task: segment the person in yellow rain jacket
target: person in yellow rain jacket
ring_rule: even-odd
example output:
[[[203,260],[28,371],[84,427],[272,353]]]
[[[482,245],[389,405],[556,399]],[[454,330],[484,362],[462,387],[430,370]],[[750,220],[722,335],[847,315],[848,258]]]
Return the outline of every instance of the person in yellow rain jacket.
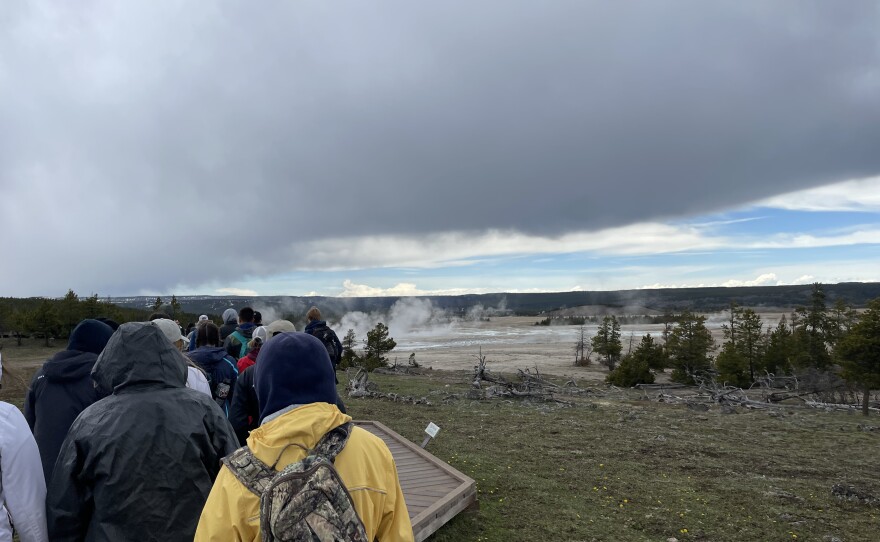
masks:
[[[304,333],[289,332],[276,336],[262,348],[259,363],[255,365],[254,386],[259,400],[261,425],[250,434],[246,444],[256,458],[279,471],[305,457],[305,449],[311,450],[327,432],[352,420],[336,408],[335,372],[326,350],[320,340]],[[335,468],[350,494],[369,540],[413,542],[412,528],[392,455],[383,440],[358,427],[354,427],[345,446],[335,459]],[[234,541],[257,541],[261,539],[260,524],[259,496],[249,490],[224,466],[216,479],[200,518],[195,538],[195,542]]]

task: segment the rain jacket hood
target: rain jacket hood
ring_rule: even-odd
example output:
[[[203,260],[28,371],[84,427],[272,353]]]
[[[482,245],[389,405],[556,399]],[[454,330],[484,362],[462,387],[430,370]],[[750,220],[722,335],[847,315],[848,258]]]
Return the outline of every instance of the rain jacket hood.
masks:
[[[67,349],[72,350],[100,354],[114,332],[114,330],[107,323],[92,319],[87,319],[80,322],[71,333],[69,340]]]
[[[398,479],[397,470],[390,452],[382,440],[359,427],[355,427],[346,446],[335,459],[335,466],[343,482],[347,487],[370,540],[407,542],[413,540],[412,527]],[[324,434],[336,427],[351,420],[349,416],[340,412],[336,406],[325,403],[313,403],[298,407],[263,424],[251,433],[246,442],[254,455],[269,466],[277,461],[276,470],[281,470],[289,464],[303,459],[306,453],[300,446],[312,449]],[[233,531],[240,540],[259,540],[259,497],[248,490],[224,467],[220,473],[203,511],[195,537],[196,541],[228,540]]]
[[[147,322],[124,323],[113,335],[92,369],[92,377],[100,390],[115,394],[132,387],[176,388],[185,386],[187,374],[187,365],[183,354],[172,345],[157,327]]]
[[[88,377],[93,368],[98,357],[96,353],[65,350],[57,353],[44,364],[42,370],[42,375],[51,382],[67,382],[77,380]]]
[[[98,357],[96,353],[65,350],[54,355],[35,373],[27,393],[24,406],[24,415],[38,444],[45,477],[47,481],[51,478],[52,470],[65,437],[72,423],[83,410],[106,395],[98,391],[90,375]]]
[[[213,400],[203,393],[184,387],[187,371],[183,355],[170,344],[159,328],[148,323],[124,323],[113,336],[96,363],[92,376],[103,387],[113,390],[113,394],[87,407],[71,425],[54,466],[46,502],[50,540],[54,542],[78,541],[99,542],[191,540],[202,508],[219,469],[221,458],[237,449],[237,440],[224,414]]]
[[[222,317],[224,324],[237,324],[238,314],[236,310],[232,308],[224,310]]]
[[[334,404],[337,399],[334,369],[323,343],[318,339],[305,333],[290,332],[278,335],[261,348],[259,363],[254,366],[254,386],[259,400],[261,421],[270,415],[294,404],[301,405],[320,402]]]

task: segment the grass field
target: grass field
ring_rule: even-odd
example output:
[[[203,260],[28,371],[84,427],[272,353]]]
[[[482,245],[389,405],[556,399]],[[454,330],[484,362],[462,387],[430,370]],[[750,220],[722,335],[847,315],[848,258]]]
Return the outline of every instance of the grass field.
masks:
[[[430,405],[403,404],[381,399],[345,399],[353,418],[378,420],[418,444],[429,421],[438,424],[442,431],[427,449],[478,481],[479,508],[462,513],[432,537],[433,541],[508,541],[512,540],[635,541],[699,540],[704,541],[763,541],[806,540],[875,541],[880,539],[880,507],[836,499],[830,488],[836,483],[845,483],[880,497],[878,470],[880,431],[862,431],[863,424],[880,425],[880,418],[788,408],[775,417],[762,410],[726,415],[714,408],[707,412],[694,412],[682,406],[639,400],[639,394],[575,400],[573,406],[496,399],[477,401],[462,398],[470,386],[467,374],[428,370],[419,376],[372,375],[382,392],[429,398]],[[33,370],[33,359],[45,358],[48,352],[22,346],[22,356],[15,356],[16,347],[7,343],[3,350],[4,362],[16,366],[27,351],[30,361],[21,364]],[[24,388],[4,385],[0,399],[20,404]]]

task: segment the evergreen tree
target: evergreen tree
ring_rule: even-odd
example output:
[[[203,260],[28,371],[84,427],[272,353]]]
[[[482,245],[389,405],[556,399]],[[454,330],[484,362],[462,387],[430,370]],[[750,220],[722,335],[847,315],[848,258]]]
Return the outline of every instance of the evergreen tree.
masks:
[[[695,383],[691,375],[700,373],[709,369],[711,365],[709,352],[714,346],[714,340],[705,325],[706,318],[702,316],[697,316],[686,310],[680,317],[678,322],[669,335],[666,347],[673,370],[671,377],[673,381],[689,384]]]
[[[176,319],[181,311],[181,306],[178,300],[173,293],[170,303],[170,307],[172,319]]]
[[[723,334],[726,341],[731,342],[735,347],[736,343],[736,335],[743,309],[738,305],[736,301],[731,301],[729,311],[728,322],[722,325]]]
[[[745,309],[740,312],[738,327],[738,334],[739,340],[737,345],[737,349],[746,361],[748,372],[749,384],[755,381],[756,375],[762,368],[763,355],[765,347],[763,339],[763,323],[759,315],[753,309]]]
[[[775,374],[790,370],[792,367],[796,351],[792,329],[791,329],[784,314],[777,325],[772,331],[768,329],[765,341],[765,349],[763,359],[763,367],[767,372]]]
[[[630,354],[624,357],[617,368],[609,373],[606,381],[611,384],[622,387],[630,387],[642,383],[654,383],[655,377],[651,370],[652,366],[663,365],[664,352],[662,346],[655,343],[651,334],[646,334],[635,350]]]
[[[162,298],[157,296],[157,297],[152,307],[153,312],[157,312],[160,311],[163,304]]]
[[[869,412],[870,389],[880,387],[880,298],[869,302],[867,311],[862,314],[858,321],[840,341],[836,350],[835,354],[843,366],[843,376],[848,380],[861,386],[863,391],[863,414],[867,416]]]
[[[69,336],[78,323],[83,319],[83,313],[78,296],[72,289],[69,289],[66,295],[58,302],[57,307],[58,317],[61,324],[63,336]]]
[[[596,334],[590,341],[594,351],[601,357],[601,362],[605,365],[612,371],[615,369],[616,365],[619,360],[622,349],[622,345],[620,339],[620,324],[615,316],[605,316]]]
[[[838,298],[831,310],[828,320],[828,337],[829,343],[833,348],[857,321],[858,315],[855,309],[842,299]]]
[[[752,381],[749,374],[749,366],[748,361],[743,355],[741,350],[731,341],[727,341],[723,345],[721,350],[717,356],[715,362],[715,366],[719,374],[717,381],[740,387],[748,387]]]
[[[809,306],[795,309],[800,318],[796,336],[797,337],[804,355],[798,357],[799,365],[808,367],[825,368],[831,364],[831,358],[827,348],[829,323],[825,294],[820,283],[814,283]]]
[[[359,360],[357,353],[354,350],[357,341],[355,333],[353,329],[349,329],[341,342],[343,347],[340,362],[340,368],[345,369],[355,366]]]
[[[22,345],[22,333],[28,331],[29,327],[29,314],[24,311],[16,309],[16,310],[12,312],[10,319],[10,324],[14,329],[16,340],[19,347]]]
[[[102,311],[101,304],[99,300],[98,294],[93,294],[93,295],[80,302],[82,314],[83,318],[96,318],[101,316]]]
[[[41,333],[45,340],[45,347],[50,347],[50,337],[56,335],[61,324],[53,303],[49,299],[44,299],[33,312],[29,315],[28,320],[29,327],[31,331]]]
[[[378,367],[383,367],[388,365],[388,361],[385,355],[396,347],[396,341],[390,337],[388,327],[380,321],[373,330],[368,331],[365,343],[365,362],[369,370]]]

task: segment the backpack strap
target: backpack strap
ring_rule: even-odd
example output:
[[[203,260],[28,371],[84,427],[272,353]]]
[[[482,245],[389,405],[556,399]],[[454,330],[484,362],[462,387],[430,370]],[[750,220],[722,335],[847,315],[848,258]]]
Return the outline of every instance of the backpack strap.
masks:
[[[336,456],[340,453],[347,443],[353,427],[353,422],[347,422],[337,427],[326,433],[310,453],[311,454],[325,457],[330,463],[334,462]]]
[[[239,358],[243,357],[247,354],[248,350],[248,339],[242,334],[237,330],[230,334],[230,336],[235,338],[240,344],[240,353]]]
[[[222,462],[236,478],[240,482],[254,494],[261,496],[272,480],[278,473],[273,469],[260,460],[245,446],[240,448],[230,455],[223,458]]]
[[[222,462],[238,480],[254,494],[261,496],[279,472],[259,459],[246,446],[240,448],[230,455],[223,458]],[[316,455],[325,458],[332,464],[336,457],[346,445],[353,427],[353,422],[348,422],[333,429],[324,435],[312,451],[307,451],[307,455]]]

